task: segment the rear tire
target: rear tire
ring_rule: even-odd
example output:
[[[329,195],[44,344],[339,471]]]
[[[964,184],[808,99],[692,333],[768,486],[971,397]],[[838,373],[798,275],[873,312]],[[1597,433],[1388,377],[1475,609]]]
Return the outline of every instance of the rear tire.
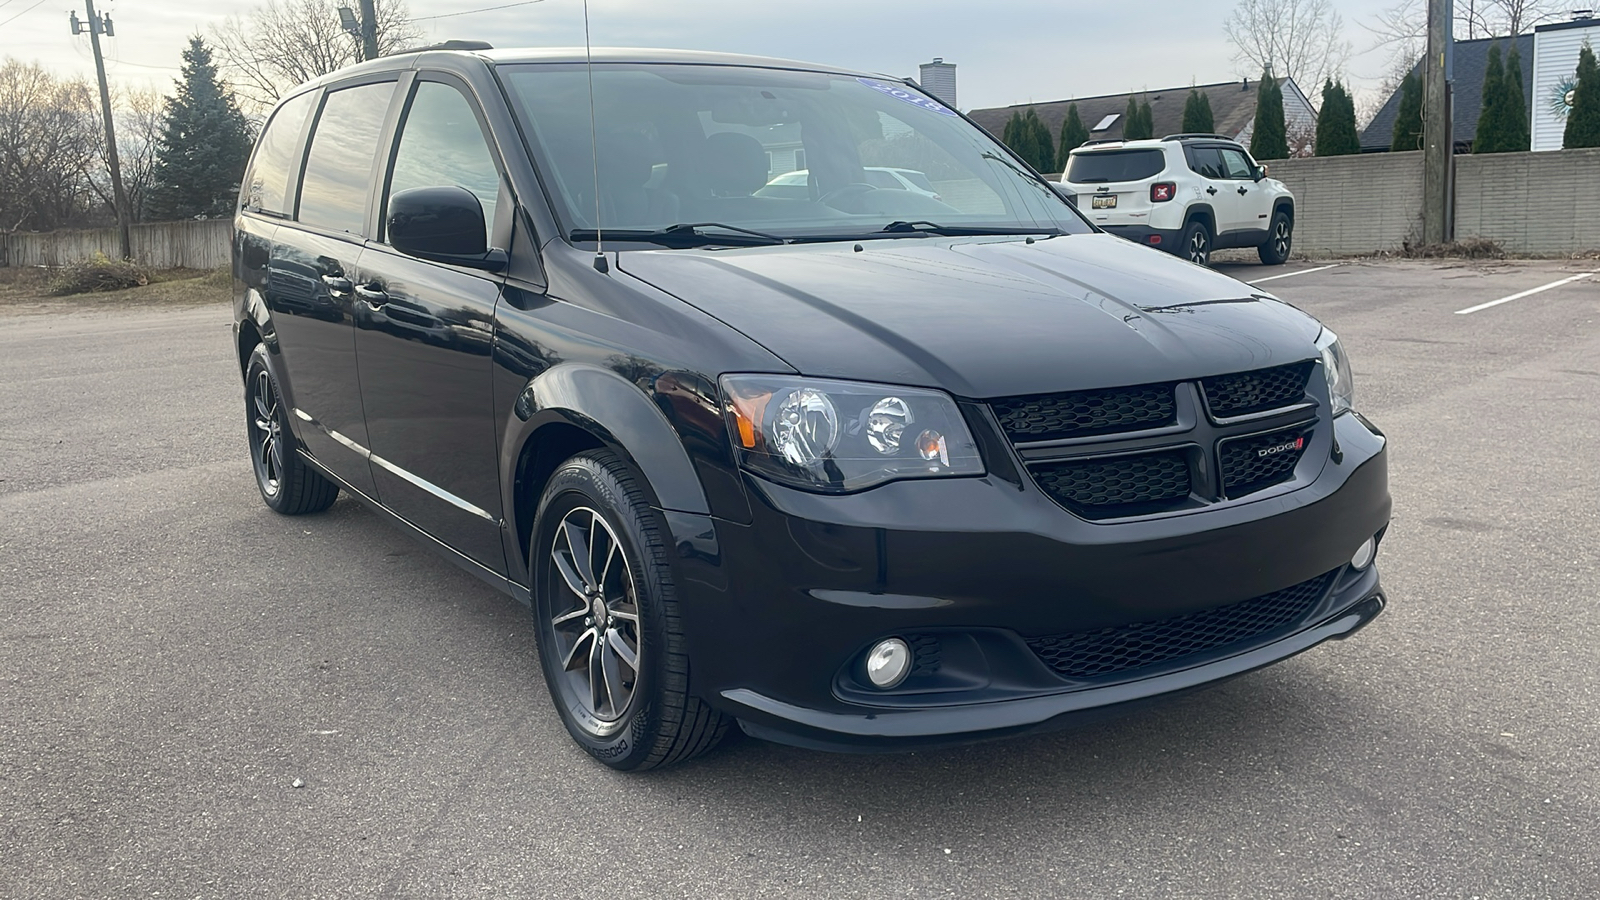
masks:
[[[1289,258],[1292,248],[1293,221],[1281,210],[1276,210],[1270,220],[1268,241],[1258,246],[1258,254],[1263,265],[1283,265]]]
[[[568,459],[551,477],[539,506],[529,550],[539,652],[546,683],[559,715],[575,742],[597,760],[617,770],[638,771],[684,762],[715,747],[725,737],[731,720],[689,693],[689,660],[662,527],[643,490],[641,477],[615,453],[596,449]]]
[[[303,461],[297,452],[278,385],[267,364],[267,352],[263,345],[258,344],[251,353],[246,371],[245,396],[247,427],[252,462],[258,488],[266,505],[280,514],[299,515],[320,512],[331,506],[338,496],[339,487]]]
[[[1180,246],[1180,256],[1198,265],[1208,266],[1213,244],[1213,240],[1210,228],[1203,220],[1197,219],[1190,221],[1185,227]]]

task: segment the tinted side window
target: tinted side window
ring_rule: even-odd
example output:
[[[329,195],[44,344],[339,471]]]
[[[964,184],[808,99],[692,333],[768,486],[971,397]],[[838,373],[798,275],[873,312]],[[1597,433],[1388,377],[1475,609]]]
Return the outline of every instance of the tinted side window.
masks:
[[[301,184],[298,217],[302,223],[358,235],[363,233],[375,151],[394,84],[386,82],[339,90],[328,94],[316,124]]]
[[[1229,148],[1222,148],[1220,152],[1226,168],[1226,177],[1233,179],[1254,179],[1253,169],[1243,152]]]
[[[1215,179],[1223,179],[1225,175],[1225,169],[1218,149],[1214,147],[1193,147],[1188,149],[1191,169],[1204,177]]]
[[[455,88],[438,82],[419,82],[403,126],[390,180],[389,195],[413,188],[452,185],[464,188],[475,195],[483,207],[486,225],[491,231],[500,187],[500,178],[491,152],[468,100]]]
[[[313,90],[285,102],[272,117],[264,131],[244,183],[243,210],[287,217],[292,209],[291,198],[288,194],[289,173],[299,164],[301,153],[300,139],[305,121],[319,95]]]

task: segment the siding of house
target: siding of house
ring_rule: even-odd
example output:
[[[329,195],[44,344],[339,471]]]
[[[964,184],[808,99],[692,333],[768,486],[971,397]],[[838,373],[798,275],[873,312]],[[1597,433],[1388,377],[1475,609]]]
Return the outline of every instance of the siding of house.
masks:
[[[1532,120],[1531,149],[1535,151],[1560,150],[1563,145],[1566,117],[1554,111],[1553,104],[1564,92],[1562,85],[1574,76],[1581,47],[1586,41],[1600,49],[1600,21],[1590,27],[1563,27],[1537,31],[1534,37],[1534,57],[1530,109]]]

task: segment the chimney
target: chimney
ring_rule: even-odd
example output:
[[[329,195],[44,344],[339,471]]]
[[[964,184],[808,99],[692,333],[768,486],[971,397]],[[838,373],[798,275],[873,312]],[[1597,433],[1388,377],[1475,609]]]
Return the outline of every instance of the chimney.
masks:
[[[1249,80],[1247,76],[1242,79],[1241,92],[1245,92],[1249,90]]]
[[[936,57],[929,63],[921,64],[918,82],[927,91],[952,108],[957,108],[956,66]]]

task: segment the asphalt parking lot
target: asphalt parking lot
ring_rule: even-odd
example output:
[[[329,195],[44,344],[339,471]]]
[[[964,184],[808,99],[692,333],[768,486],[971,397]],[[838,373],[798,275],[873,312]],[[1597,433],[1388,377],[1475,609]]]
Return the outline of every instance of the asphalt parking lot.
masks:
[[[0,310],[0,897],[1319,897],[1580,898],[1600,893],[1600,274],[1462,315],[1461,311],[1600,268],[1588,262],[1295,263],[1283,269],[1223,266],[1325,319],[1354,357],[1358,407],[1390,435],[1395,519],[1379,559],[1392,605],[1365,633],[1152,711],[1086,730],[919,755],[834,756],[742,740],[693,765],[642,776],[616,775],[586,759],[565,735],[543,689],[526,612],[345,498],[319,517],[283,519],[264,508],[250,479],[227,307]]]

